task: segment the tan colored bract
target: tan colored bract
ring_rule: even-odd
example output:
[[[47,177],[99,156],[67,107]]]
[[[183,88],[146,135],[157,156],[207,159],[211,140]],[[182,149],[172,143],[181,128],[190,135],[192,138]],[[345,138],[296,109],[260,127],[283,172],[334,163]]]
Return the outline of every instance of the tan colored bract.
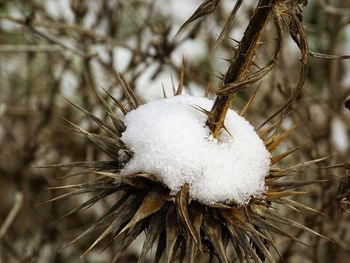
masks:
[[[72,191],[49,201],[53,201],[84,193],[90,193],[91,198],[66,215],[69,215],[87,208],[110,195],[117,193],[119,197],[113,206],[90,227],[68,245],[72,244],[94,231],[99,230],[101,234],[96,240],[86,251],[83,256],[97,246],[102,240],[106,239],[116,247],[115,261],[142,232],[146,234],[139,262],[143,262],[155,243],[157,248],[154,261],[157,262],[162,258],[167,262],[172,262],[176,258],[184,262],[194,262],[196,257],[215,256],[222,262],[227,262],[230,258],[227,248],[232,246],[240,262],[251,260],[255,262],[261,262],[266,259],[271,262],[275,262],[270,252],[270,247],[277,251],[270,233],[276,233],[299,241],[283,228],[283,224],[311,232],[316,235],[321,235],[294,220],[281,216],[278,209],[274,209],[275,204],[281,205],[299,212],[307,212],[318,213],[313,209],[286,197],[308,194],[296,188],[323,181],[285,181],[280,179],[291,177],[294,172],[323,160],[324,158],[300,164],[287,168],[277,168],[276,164],[298,149],[292,149],[272,157],[272,165],[266,183],[268,189],[264,198],[252,198],[247,205],[217,203],[213,205],[204,205],[191,199],[189,195],[189,187],[186,183],[176,196],[171,195],[169,189],[162,184],[151,174],[139,173],[122,177],[119,173],[123,166],[117,153],[121,150],[130,158],[132,154],[119,138],[124,126],[120,120],[116,122],[114,127],[110,127],[101,120],[89,113],[83,110],[92,120],[102,127],[108,136],[90,133],[77,126],[72,124],[76,131],[84,135],[95,145],[111,157],[111,161],[96,161],[54,165],[56,167],[80,167],[82,174],[89,173],[95,174],[97,178],[93,182],[62,186],[53,189],[71,189]],[[294,128],[280,133],[282,120],[265,128],[258,131],[259,136],[263,139],[268,150],[272,152],[280,146]],[[111,120],[116,119],[110,111]],[[252,98],[247,102],[251,104]]]
[[[138,262],[144,262],[152,247],[157,246],[153,261],[158,262],[162,259],[166,262],[177,260],[188,263],[199,259],[217,257],[220,262],[227,262],[238,258],[239,262],[276,262],[271,253],[271,249],[278,251],[270,234],[275,233],[302,242],[290,234],[283,226],[293,227],[310,232],[318,236],[323,236],[292,219],[283,217],[276,205],[287,207],[299,213],[308,212],[319,213],[313,209],[287,197],[308,194],[297,189],[303,186],[324,181],[294,181],[291,176],[298,170],[321,161],[325,158],[302,163],[288,168],[279,168],[275,165],[298,149],[292,149],[279,154],[274,154],[275,150],[281,146],[293,129],[282,131],[281,124],[288,108],[299,94],[308,73],[309,52],[304,29],[301,22],[299,5],[302,5],[301,1],[288,1],[260,0],[242,39],[227,73],[223,77],[213,108],[210,112],[201,109],[208,117],[207,124],[216,139],[224,127],[226,113],[237,92],[257,82],[270,71],[276,62],[282,36],[282,23],[288,21],[290,33],[302,52],[300,75],[293,93],[285,104],[263,124],[268,123],[283,111],[281,119],[264,129],[258,128],[258,133],[273,157],[269,173],[265,182],[268,189],[262,198],[252,197],[247,205],[239,205],[235,203],[216,203],[212,205],[205,205],[191,199],[189,195],[189,185],[185,184],[175,196],[151,174],[143,173],[121,176],[119,172],[125,163],[120,162],[119,153],[124,152],[124,157],[131,158],[133,153],[126,148],[120,137],[125,128],[123,122],[115,116],[105,100],[100,96],[101,102],[114,124],[113,128],[83,109],[87,116],[105,131],[105,135],[93,134],[73,124],[76,131],[84,135],[111,158],[111,161],[93,161],[55,166],[62,167],[80,167],[85,172],[97,174],[94,182],[58,187],[73,190],[70,192],[55,198],[52,201],[83,193],[90,193],[92,197],[68,214],[74,213],[89,207],[112,194],[117,193],[119,197],[111,208],[89,228],[74,240],[69,245],[86,236],[93,231],[100,231],[100,235],[86,251],[83,256],[97,246],[102,240],[107,239],[109,245],[114,241],[116,254],[113,261],[116,261],[141,232],[146,234],[141,253]],[[264,28],[270,18],[273,19],[278,37],[274,55],[264,67],[251,73],[250,68],[254,63],[253,58]],[[122,103],[111,97],[114,102],[124,114],[140,105],[140,101],[121,74],[115,71],[131,107],[127,109]],[[218,1],[206,1],[196,12],[189,22],[215,11]],[[173,95],[181,95],[185,67],[182,66],[180,83]],[[227,24],[231,23],[242,1],[237,0]],[[254,93],[240,114],[245,115],[256,93]],[[230,27],[225,25],[224,31]],[[232,248],[235,253],[231,254]]]

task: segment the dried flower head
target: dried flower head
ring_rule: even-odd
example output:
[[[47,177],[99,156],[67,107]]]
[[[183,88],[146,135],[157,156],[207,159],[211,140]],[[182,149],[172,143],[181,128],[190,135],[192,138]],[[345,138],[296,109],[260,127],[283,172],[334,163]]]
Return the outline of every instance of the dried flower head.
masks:
[[[194,262],[196,258],[215,257],[221,262],[227,262],[236,258],[241,262],[275,262],[270,250],[272,248],[278,253],[271,234],[275,233],[301,242],[284,229],[283,225],[304,230],[319,236],[323,236],[292,219],[283,217],[275,205],[284,206],[300,213],[304,211],[318,213],[313,209],[287,197],[306,194],[296,189],[319,181],[295,181],[291,177],[295,171],[323,160],[319,159],[284,168],[277,167],[277,163],[299,149],[291,149],[284,152],[276,151],[295,127],[284,131],[280,128],[284,115],[276,122],[264,129],[260,128],[244,142],[235,142],[235,137],[240,138],[239,131],[228,122],[232,120],[237,123],[242,119],[230,117],[229,107],[236,93],[259,80],[268,73],[276,62],[282,36],[282,15],[288,16],[290,34],[302,52],[302,66],[295,90],[284,106],[264,124],[270,123],[271,119],[287,109],[299,94],[307,75],[309,52],[299,8],[292,11],[283,9],[280,1],[260,0],[236,52],[234,61],[224,76],[215,101],[212,107],[198,99],[188,101],[185,115],[198,115],[198,124],[190,128],[203,135],[188,139],[193,133],[181,130],[185,125],[182,118],[173,120],[178,132],[175,136],[163,136],[171,131],[171,122],[157,120],[157,110],[160,119],[167,115],[166,107],[155,108],[151,115],[147,110],[153,105],[140,106],[139,100],[122,75],[116,72],[130,105],[130,109],[109,94],[110,98],[126,117],[126,122],[117,117],[104,98],[98,96],[113,126],[78,106],[90,119],[102,128],[102,134],[91,133],[74,124],[74,129],[85,136],[112,159],[107,161],[94,161],[57,165],[61,167],[81,167],[84,173],[96,174],[96,178],[93,182],[57,187],[73,190],[52,200],[56,200],[82,193],[89,193],[93,196],[68,214],[80,211],[115,193],[118,197],[108,211],[84,232],[69,244],[73,243],[97,230],[101,234],[86,251],[84,255],[107,239],[107,245],[115,241],[115,262],[137,236],[146,232],[138,262],[144,262],[152,247],[157,247],[153,262],[166,261]],[[274,20],[278,37],[273,58],[263,67],[254,72],[249,71],[264,28],[271,16]],[[178,159],[180,150],[170,147],[175,143],[184,144],[184,151],[190,150],[191,155],[197,152],[186,147],[193,147],[193,140],[201,140],[198,154],[200,160],[195,156],[192,170],[190,155]],[[196,12],[189,22],[215,11],[218,1],[207,1]],[[170,108],[169,118],[178,118],[184,108],[180,98],[164,100],[175,102]],[[239,144],[249,145],[253,137],[259,138],[252,143],[261,142],[259,147],[246,149]],[[256,93],[255,91],[239,115],[244,116],[252,102]],[[174,95],[181,95],[184,69],[182,66],[180,83]],[[242,1],[238,1],[232,12],[233,17]],[[218,151],[225,151],[223,155],[218,154],[217,147],[231,148]],[[235,157],[233,165],[224,158]],[[231,172],[232,180],[225,186]],[[257,156],[253,154],[255,150],[261,151]],[[188,104],[193,106],[190,112]],[[215,158],[211,155],[216,151]]]
[[[96,178],[93,182],[61,186],[53,189],[72,189],[72,191],[52,200],[56,200],[83,193],[89,193],[93,196],[67,215],[83,210],[114,193],[119,193],[114,205],[90,227],[70,243],[71,244],[99,229],[100,235],[86,251],[84,255],[97,246],[102,240],[107,239],[117,247],[115,261],[121,254],[143,231],[146,235],[139,261],[143,262],[153,246],[157,247],[154,260],[157,262],[163,257],[166,262],[172,262],[176,257],[183,262],[194,262],[196,257],[215,256],[222,262],[227,262],[230,258],[227,247],[232,245],[239,261],[250,260],[261,263],[265,258],[274,263],[269,247],[277,250],[270,233],[275,233],[296,239],[279,225],[286,225],[305,230],[317,235],[319,234],[293,220],[279,215],[279,211],[272,208],[276,203],[300,212],[305,211],[317,212],[315,210],[285,197],[306,194],[296,189],[319,181],[281,181],[282,178],[289,177],[297,170],[320,161],[321,159],[300,164],[287,168],[277,168],[276,164],[298,149],[293,149],[271,157],[271,163],[268,174],[264,180],[266,187],[262,194],[250,195],[246,202],[238,202],[234,198],[230,200],[222,198],[226,201],[205,202],[191,193],[193,184],[184,181],[179,191],[171,191],[167,184],[160,180],[161,176],[144,171],[127,168],[132,162],[134,154],[122,139],[127,126],[116,117],[101,96],[101,98],[115,127],[111,127],[102,120],[79,107],[88,117],[102,128],[104,135],[91,133],[72,123],[74,129],[85,136],[95,145],[110,157],[111,161],[93,161],[55,165],[61,167],[78,167],[82,169],[82,174],[95,174]],[[257,132],[270,154],[281,145],[291,131],[291,129],[280,133],[281,121]],[[131,104],[135,106],[130,113],[120,102],[116,103],[126,115],[133,113],[138,106],[135,95],[126,87],[133,95],[129,97]],[[147,147],[167,147],[167,142],[159,141],[159,145],[152,144]],[[199,114],[204,114],[206,109],[190,107]],[[252,97],[245,108],[243,114],[251,102]],[[175,160],[180,169],[182,164]],[[202,198],[206,193],[199,193]],[[124,169],[129,171],[121,174]],[[235,180],[234,173],[231,180]],[[139,133],[144,132],[138,128]]]

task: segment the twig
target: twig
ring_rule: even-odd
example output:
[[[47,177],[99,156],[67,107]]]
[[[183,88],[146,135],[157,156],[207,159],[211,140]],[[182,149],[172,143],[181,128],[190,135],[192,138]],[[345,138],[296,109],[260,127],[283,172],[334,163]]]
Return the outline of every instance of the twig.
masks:
[[[346,8],[335,7],[335,6],[325,3],[325,1],[323,0],[317,0],[317,2],[324,11],[328,13],[333,15],[348,16],[350,15],[350,9]]]
[[[0,45],[0,53],[4,53],[21,52],[44,52],[48,53],[53,52],[59,52],[66,51],[57,45]]]
[[[219,35],[218,39],[217,39],[215,44],[214,47],[217,47],[218,45],[224,37],[227,32],[229,29],[233,21],[236,14],[241,6],[243,2],[243,0],[237,0],[235,4],[224,26]]]
[[[17,192],[15,196],[15,201],[13,206],[5,220],[0,229],[0,242],[4,236],[9,228],[12,224],[19,211],[22,206],[23,202],[23,195],[21,192]]]
[[[128,45],[122,43],[116,39],[109,36],[105,36],[96,32],[93,30],[88,29],[76,24],[70,24],[61,22],[59,23],[44,21],[39,21],[33,20],[31,22],[31,26],[34,27],[49,29],[63,30],[78,33],[82,35],[87,38],[93,39],[96,42],[103,42],[112,46],[116,46],[124,48],[129,50],[134,53],[142,56],[143,55],[141,51],[133,48]],[[0,19],[3,19],[11,21],[14,23],[22,25],[26,25],[25,20],[21,19],[14,18],[10,16],[0,15]]]
[[[322,59],[339,60],[350,59],[350,55],[332,55],[319,53],[310,51],[309,54],[311,56],[318,59]]]
[[[296,98],[300,95],[303,86],[306,80],[309,69],[309,58],[310,54],[309,49],[306,33],[299,16],[293,12],[288,12],[288,11],[284,14],[289,15],[293,22],[293,30],[294,32],[290,31],[292,38],[295,33],[295,40],[300,50],[302,56],[300,60],[301,66],[299,76],[294,90],[286,102],[274,113],[263,122],[258,128],[258,130],[275,117],[284,110],[291,105]]]
[[[63,48],[72,52],[73,53],[86,58],[90,58],[92,55],[81,52],[79,49],[70,46],[60,40],[55,38],[48,34],[40,31],[33,27],[29,24],[23,24],[27,26],[27,28],[37,35],[49,41],[50,42],[55,44]]]

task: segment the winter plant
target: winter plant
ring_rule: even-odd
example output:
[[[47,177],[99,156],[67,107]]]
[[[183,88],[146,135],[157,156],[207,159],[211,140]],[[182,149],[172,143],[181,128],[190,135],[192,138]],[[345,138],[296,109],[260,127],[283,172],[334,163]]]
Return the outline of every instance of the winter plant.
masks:
[[[92,133],[70,122],[75,131],[87,137],[92,143],[109,156],[110,160],[101,160],[52,165],[56,167],[77,167],[82,169],[81,173],[95,175],[94,181],[55,187],[51,189],[69,189],[73,190],[51,200],[55,200],[90,192],[91,197],[66,215],[83,210],[112,195],[117,196],[112,206],[91,226],[72,241],[69,246],[96,231],[100,233],[98,237],[85,252],[83,256],[101,243],[115,246],[114,262],[142,232],[146,232],[138,262],[144,262],[154,246],[153,260],[168,262],[195,262],[196,258],[216,258],[221,262],[233,262],[234,258],[241,262],[276,262],[272,251],[279,253],[272,234],[283,235],[297,242],[305,243],[289,233],[289,226],[328,239],[292,218],[285,218],[279,211],[281,206],[294,210],[301,214],[305,212],[318,213],[315,209],[289,198],[307,193],[297,188],[324,181],[318,180],[293,180],[295,172],[325,159],[322,158],[288,166],[278,166],[285,158],[300,148],[283,150],[283,142],[295,127],[282,131],[282,120],[291,113],[290,107],[301,91],[308,72],[310,53],[302,20],[302,8],[306,1],[259,0],[242,38],[234,51],[234,56],[226,73],[222,76],[215,101],[205,98],[183,95],[183,83],[186,73],[182,66],[180,82],[170,98],[164,91],[164,99],[142,104],[127,81],[118,70],[114,70],[129,104],[127,106],[107,92],[106,96],[96,92],[100,99],[100,105],[110,118],[111,122],[101,119],[79,106],[75,105],[102,129],[101,133]],[[299,78],[295,82],[294,91],[282,107],[259,127],[254,128],[244,117],[259,89],[254,92],[241,112],[236,112],[230,108],[239,92],[257,83],[277,65],[283,36],[287,30],[301,51]],[[267,26],[275,26],[275,51],[263,67],[256,67],[254,60],[261,44],[261,38]],[[207,0],[198,8],[180,30],[186,30],[187,25],[216,10],[219,0]],[[228,21],[218,39],[219,45],[243,1],[236,1]],[[109,100],[125,115],[121,117],[112,110]]]

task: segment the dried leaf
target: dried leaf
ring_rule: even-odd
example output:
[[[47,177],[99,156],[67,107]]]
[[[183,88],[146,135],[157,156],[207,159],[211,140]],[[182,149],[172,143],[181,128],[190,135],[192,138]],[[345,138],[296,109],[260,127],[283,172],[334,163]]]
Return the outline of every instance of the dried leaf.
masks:
[[[215,220],[214,219],[211,215],[209,215],[204,218],[203,223],[203,227],[204,231],[210,240],[210,241],[214,248],[216,254],[220,262],[228,262],[226,255],[225,248],[222,241],[221,230],[222,232],[221,225],[221,224]]]
[[[323,214],[323,213],[312,208],[303,204],[290,199],[285,199],[286,198],[282,199],[277,199],[272,202],[277,203],[286,206],[299,212],[300,212],[300,209],[303,210],[319,214]]]
[[[244,233],[244,232],[236,228],[235,230],[236,234],[237,237],[240,242],[241,246],[246,254],[250,256],[253,260],[253,261],[258,263],[262,263],[262,261],[259,257],[256,252],[248,241],[247,237],[249,236]]]
[[[160,233],[159,237],[156,251],[154,259],[154,262],[156,263],[160,262],[160,260],[163,254],[166,247],[166,231],[164,230]]]
[[[268,183],[269,189],[272,192],[277,190],[281,192],[286,190],[299,188],[313,184],[318,184],[323,183],[330,182],[330,180],[310,180],[308,181],[299,181],[281,182],[277,182],[275,181]]]
[[[115,190],[105,190],[107,191],[102,191],[102,192],[95,195],[91,198],[80,205],[74,209],[62,216],[59,220],[61,220],[66,217],[84,209],[88,209],[100,200],[106,197],[115,192]]]
[[[77,132],[79,132],[87,137],[93,144],[97,146],[103,151],[107,154],[113,159],[117,161],[119,160],[118,150],[122,149],[126,149],[126,148],[123,142],[118,138],[114,138],[114,139],[104,136],[101,135],[88,132],[80,127],[71,122],[66,120],[69,124],[70,124],[75,128]]]
[[[243,2],[243,0],[237,0],[225,24],[219,35],[219,36],[215,44],[215,48],[218,45],[223,38],[226,33],[229,29],[233,21],[235,16],[236,16],[237,12],[241,6],[241,5]]]
[[[177,195],[176,198],[176,206],[180,221],[183,223],[186,229],[191,236],[195,241],[200,248],[200,237],[199,237],[190,220],[188,210],[188,200],[189,190],[189,186],[186,182]]]
[[[199,6],[188,20],[181,26],[176,35],[178,35],[183,29],[185,27],[192,22],[203,16],[207,15],[215,11],[220,0],[207,0]]]
[[[272,157],[271,161],[271,165],[273,165],[280,161],[281,160],[285,158],[291,154],[304,147],[306,146],[304,145],[305,146],[300,146],[294,149],[290,150],[278,155]]]
[[[90,169],[99,171],[100,170],[106,171],[107,170],[119,170],[123,167],[122,166],[119,161],[85,161],[81,162],[75,162],[59,164],[55,164],[37,167],[40,168],[72,168],[76,167]]]
[[[135,109],[141,104],[132,88],[131,87],[122,74],[113,67],[113,72],[121,84],[122,87],[127,98],[131,104],[134,109]]]
[[[186,245],[184,259],[180,262],[193,263],[195,262],[196,253],[198,250],[196,245],[193,239],[191,238],[187,238],[186,241]]]
[[[105,224],[108,218],[112,218],[112,222],[108,223],[108,226],[93,243],[83,254],[81,257],[83,257],[88,253],[100,242],[106,237],[110,234],[117,231],[122,224],[127,221],[134,215],[138,205],[137,199],[139,199],[139,197],[135,196],[131,196],[130,198],[115,210],[111,213],[108,214],[104,216],[100,219],[93,225],[93,229],[100,225],[101,225]],[[68,246],[77,240],[82,238],[82,234],[80,236],[71,242]]]
[[[129,222],[119,233],[120,234],[132,227],[137,223],[143,219],[159,211],[164,205],[166,201],[164,192],[162,189],[156,188],[155,188],[148,193],[144,199],[141,205],[134,216]]]
[[[147,226],[147,222],[144,222],[144,220],[140,221],[139,221],[134,227],[130,229],[126,235],[122,239],[121,246],[120,244],[117,248],[113,259],[112,262],[117,262],[117,261],[128,246],[138,237]],[[105,249],[111,244],[107,244],[104,249]]]
[[[287,130],[287,131],[284,132],[275,139],[270,143],[269,142],[266,146],[267,148],[270,152],[277,148],[281,143],[283,141],[284,141],[291,132],[293,130],[297,127],[295,126],[291,127],[293,128]]]
[[[201,230],[203,217],[203,213],[201,205],[196,203],[197,204],[191,205],[190,210],[190,214],[191,224],[193,227],[194,235],[195,235],[198,242],[196,242],[197,247],[202,253],[201,234]],[[193,239],[194,241],[196,240],[194,239]]]
[[[66,98],[67,101],[72,105],[81,111],[88,116],[91,120],[97,124],[109,134],[112,138],[117,138],[115,139],[119,140],[118,135],[113,132],[113,128],[109,127],[108,127],[106,123],[83,108]]]
[[[268,191],[266,194],[267,197],[266,200],[271,201],[276,199],[280,199],[281,198],[290,196],[303,195],[310,194],[309,192],[293,191],[281,191],[283,192],[277,191]]]
[[[184,80],[184,75],[185,61],[183,57],[182,62],[182,64],[180,68],[180,72],[179,81],[178,87],[175,95],[177,96],[182,94],[183,90]]]
[[[142,250],[138,260],[138,263],[143,263],[145,260],[147,255],[151,249],[159,234],[164,228],[164,213],[159,213],[156,215],[152,216],[148,227],[147,230],[145,241],[144,241]]]
[[[254,235],[250,235],[251,240],[254,242],[254,243],[268,260],[268,261],[272,263],[276,262],[271,254],[268,249],[265,243],[258,237]]]
[[[305,231],[309,232],[315,235],[325,239],[329,241],[333,242],[332,240],[326,237],[307,227],[295,221],[285,217],[282,217],[274,213],[268,209],[263,209],[262,213],[259,214],[264,217],[266,217],[265,218],[275,222],[287,225],[298,228]]]
[[[173,261],[172,260],[176,252],[175,246],[179,236],[180,232],[180,231],[177,220],[176,211],[173,205],[168,210],[166,217],[166,255],[165,262],[169,263]]]
[[[95,174],[100,175],[107,177],[113,178],[116,182],[121,182],[124,184],[129,185],[136,188],[140,189],[149,188],[149,182],[151,182],[143,177],[134,175],[123,176],[125,175],[120,175],[120,173],[114,173],[108,172],[96,171]]]

